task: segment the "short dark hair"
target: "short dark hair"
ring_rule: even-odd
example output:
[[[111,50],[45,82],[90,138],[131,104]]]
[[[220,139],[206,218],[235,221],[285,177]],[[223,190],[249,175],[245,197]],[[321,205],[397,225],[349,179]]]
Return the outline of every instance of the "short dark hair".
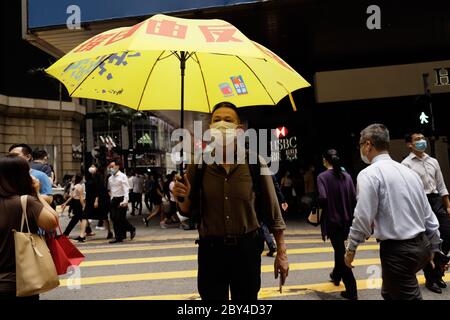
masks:
[[[214,112],[221,108],[229,108],[233,110],[234,110],[240,120],[240,115],[238,109],[234,104],[230,102],[225,101],[223,102],[217,103],[213,108],[213,109],[211,114],[214,114]]]
[[[32,156],[34,160],[43,160],[46,156],[47,158],[48,154],[46,150],[42,149],[36,149],[32,152]]]
[[[412,141],[412,136],[415,134],[423,134],[424,136],[424,132],[421,130],[414,130],[416,131],[411,131],[411,132],[405,135],[405,142],[407,143],[411,143]]]
[[[334,149],[330,149],[323,153],[323,155],[324,159],[333,166],[333,172],[336,177],[342,177],[342,170],[341,161],[336,150]]]
[[[21,147],[24,155],[30,155],[32,154],[32,150],[30,146],[26,144],[13,144],[9,149],[8,151],[10,152],[14,149],[18,147]]]
[[[35,195],[35,191],[33,187],[32,179],[30,175],[30,168],[28,162],[23,158],[13,154],[10,154],[0,158],[0,197],[4,198],[9,197],[16,195]]]
[[[83,179],[83,176],[81,174],[77,173],[75,176],[75,180],[74,183],[77,184],[81,183]]]

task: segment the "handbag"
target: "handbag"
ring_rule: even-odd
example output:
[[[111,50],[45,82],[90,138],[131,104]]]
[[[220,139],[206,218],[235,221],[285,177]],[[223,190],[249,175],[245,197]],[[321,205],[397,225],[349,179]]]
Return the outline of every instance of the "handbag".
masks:
[[[321,223],[322,213],[322,209],[318,207],[313,207],[308,217],[307,221],[314,226],[319,226]]]
[[[48,234],[47,239],[47,244],[51,254],[56,270],[58,275],[63,275],[67,273],[70,266],[79,266],[85,257],[78,249],[62,232],[58,222],[58,227],[60,234],[58,235],[56,231]]]
[[[26,211],[27,203],[27,196],[21,196],[22,215],[20,231],[13,230],[14,234],[16,269],[16,296],[21,297],[30,296],[46,292],[59,286],[59,280],[52,257],[44,239],[40,235],[31,233],[30,230]],[[23,232],[24,222],[26,222],[28,232]]]

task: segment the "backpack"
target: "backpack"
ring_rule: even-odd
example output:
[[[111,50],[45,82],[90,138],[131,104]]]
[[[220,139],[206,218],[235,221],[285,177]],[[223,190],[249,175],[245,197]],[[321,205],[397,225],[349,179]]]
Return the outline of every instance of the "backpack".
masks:
[[[203,163],[195,166],[195,170],[192,181],[191,186],[191,193],[189,197],[191,201],[191,211],[192,213],[191,218],[195,224],[199,225],[201,219],[202,213],[201,215],[202,208],[201,208],[203,189],[203,179],[207,164],[203,162]],[[261,222],[267,224],[266,221],[261,204],[262,195],[260,179],[261,174],[261,168],[260,164],[259,157],[257,157],[257,164],[246,164],[249,168],[250,173],[252,180],[252,188],[255,195],[255,209],[258,221],[261,225]]]

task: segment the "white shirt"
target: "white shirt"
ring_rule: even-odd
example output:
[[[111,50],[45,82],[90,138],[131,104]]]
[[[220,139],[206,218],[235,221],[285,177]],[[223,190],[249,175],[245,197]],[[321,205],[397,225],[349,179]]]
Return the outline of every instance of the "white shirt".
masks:
[[[134,187],[134,176],[129,177],[127,178],[129,186],[129,189],[132,191]]]
[[[138,176],[134,176],[132,180],[132,186],[130,186],[133,190],[134,193],[138,193],[142,194],[143,193],[144,185],[144,177],[140,175],[136,175]]]
[[[441,197],[449,194],[445,184],[441,170],[438,161],[425,153],[422,158],[417,157],[414,153],[411,152],[408,157],[403,160],[401,163],[411,169],[417,173],[421,179],[425,189],[425,194],[439,194]]]
[[[176,200],[173,194],[173,190],[175,183],[173,180],[172,183],[171,181],[169,185],[170,195],[170,201],[175,202],[176,202]]]
[[[389,154],[381,154],[374,158],[371,165],[360,172],[357,178],[357,203],[354,214],[354,219],[350,230],[348,250],[354,250],[372,234],[372,224],[374,228],[373,236],[380,240],[401,240],[412,239],[422,232],[426,233],[435,250],[439,249],[440,235],[438,230],[439,224],[437,219],[431,208],[424,191],[422,183],[418,175],[413,171],[390,158]]]
[[[118,172],[114,175],[110,176],[108,180],[108,190],[109,190],[111,194],[111,198],[120,197],[124,197],[124,201],[122,201],[128,203],[129,197],[129,189],[128,179],[126,175],[120,171],[116,171]]]

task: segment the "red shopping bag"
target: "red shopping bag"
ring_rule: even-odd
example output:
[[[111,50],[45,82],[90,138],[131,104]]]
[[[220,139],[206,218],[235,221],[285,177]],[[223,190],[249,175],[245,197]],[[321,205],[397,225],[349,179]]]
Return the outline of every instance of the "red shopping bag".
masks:
[[[59,224],[58,227],[60,234],[58,235],[56,231],[47,235],[47,245],[49,249],[55,265],[56,269],[58,275],[66,274],[70,266],[79,266],[85,257],[76,247],[66,236],[62,234]]]

